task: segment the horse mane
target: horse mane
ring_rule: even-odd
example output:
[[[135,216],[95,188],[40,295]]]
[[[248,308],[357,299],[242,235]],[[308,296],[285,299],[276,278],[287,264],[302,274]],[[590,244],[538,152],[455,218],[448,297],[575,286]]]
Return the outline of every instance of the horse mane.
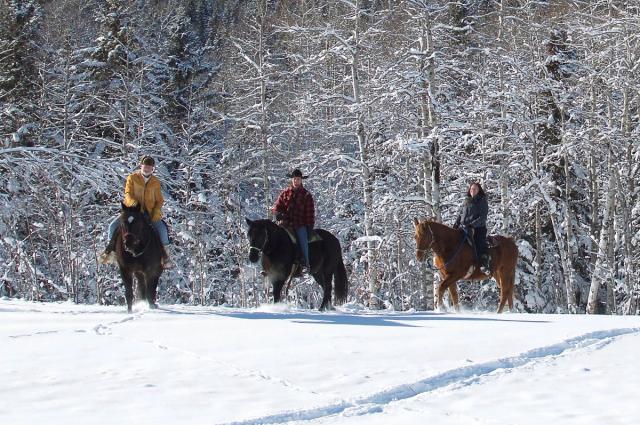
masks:
[[[427,228],[431,228],[432,233],[434,228],[437,230],[454,230],[454,229],[446,225],[430,219],[425,219],[427,220],[420,221],[416,228],[418,236],[423,236],[427,232]]]

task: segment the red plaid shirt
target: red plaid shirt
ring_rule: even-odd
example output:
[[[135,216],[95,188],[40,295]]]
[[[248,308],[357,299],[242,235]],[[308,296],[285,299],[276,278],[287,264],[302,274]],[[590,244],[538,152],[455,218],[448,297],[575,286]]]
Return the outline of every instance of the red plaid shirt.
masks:
[[[298,189],[294,189],[292,185],[281,192],[272,210],[276,214],[280,213],[284,215],[287,221],[294,229],[302,226],[309,226],[313,227],[315,223],[315,209],[312,195],[302,186]]]

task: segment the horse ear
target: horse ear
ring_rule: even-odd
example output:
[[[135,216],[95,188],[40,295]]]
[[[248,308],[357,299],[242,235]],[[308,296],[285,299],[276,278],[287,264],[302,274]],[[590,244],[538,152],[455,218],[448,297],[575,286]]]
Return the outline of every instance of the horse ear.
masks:
[[[414,225],[417,226],[419,225],[419,220],[415,217],[414,216],[413,221]]]
[[[124,210],[127,208],[125,204],[123,203],[125,202],[121,202],[121,209]]]
[[[248,218],[245,218],[246,221],[249,226],[251,226],[253,223],[253,221]]]

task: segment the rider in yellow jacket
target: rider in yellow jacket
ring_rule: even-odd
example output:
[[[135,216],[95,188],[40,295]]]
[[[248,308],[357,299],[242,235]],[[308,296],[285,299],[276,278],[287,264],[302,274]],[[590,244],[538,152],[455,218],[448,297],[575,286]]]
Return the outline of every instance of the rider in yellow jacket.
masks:
[[[162,218],[161,209],[164,203],[164,199],[161,192],[161,187],[159,179],[155,175],[149,174],[145,176],[141,169],[127,176],[125,187],[125,194],[123,203],[128,207],[141,206],[149,215],[152,222],[156,222]]]
[[[168,251],[169,240],[167,227],[165,223],[162,219],[162,214],[161,209],[164,203],[164,199],[161,192],[161,187],[160,180],[153,173],[155,170],[155,160],[149,156],[144,156],[141,161],[140,165],[140,169],[130,174],[127,178],[125,186],[125,194],[123,202],[127,207],[133,207],[138,206],[149,215],[150,219],[156,230],[165,249],[166,256],[163,260],[163,264],[165,268],[169,268],[173,266]],[[111,223],[109,227],[109,243],[99,259],[103,264],[115,263],[115,252],[116,233],[119,226],[119,218],[115,218]]]

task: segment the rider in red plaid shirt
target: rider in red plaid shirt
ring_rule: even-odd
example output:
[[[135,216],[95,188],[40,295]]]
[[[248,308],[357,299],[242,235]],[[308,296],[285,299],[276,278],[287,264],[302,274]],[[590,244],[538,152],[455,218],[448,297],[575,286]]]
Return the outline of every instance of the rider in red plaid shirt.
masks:
[[[313,229],[315,221],[315,210],[313,196],[303,187],[302,180],[308,177],[303,175],[299,169],[295,169],[292,173],[287,176],[291,178],[291,185],[282,191],[272,209],[276,216],[276,219],[285,225],[290,226],[295,230],[304,258],[303,271],[307,272],[310,268],[308,242],[308,238],[309,232]]]

